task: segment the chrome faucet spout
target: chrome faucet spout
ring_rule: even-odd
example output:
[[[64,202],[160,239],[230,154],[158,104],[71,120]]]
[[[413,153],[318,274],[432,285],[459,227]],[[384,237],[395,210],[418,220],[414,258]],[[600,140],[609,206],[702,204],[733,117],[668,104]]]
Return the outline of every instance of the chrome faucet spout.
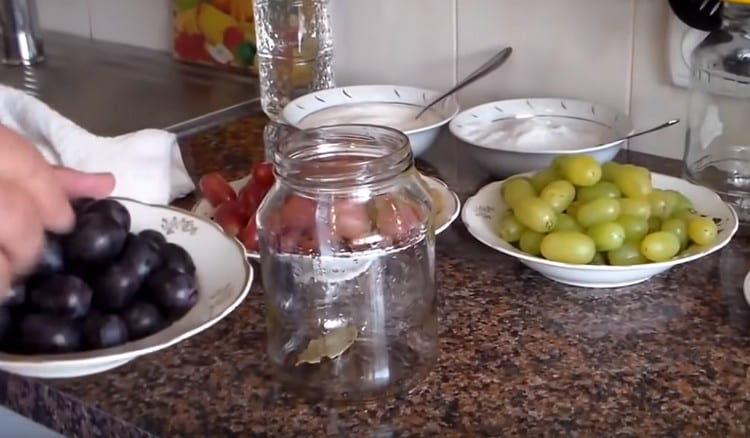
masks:
[[[44,50],[38,27],[38,15],[35,0],[0,0],[0,31],[2,31],[3,49],[3,63],[11,65],[31,65],[44,60]]]

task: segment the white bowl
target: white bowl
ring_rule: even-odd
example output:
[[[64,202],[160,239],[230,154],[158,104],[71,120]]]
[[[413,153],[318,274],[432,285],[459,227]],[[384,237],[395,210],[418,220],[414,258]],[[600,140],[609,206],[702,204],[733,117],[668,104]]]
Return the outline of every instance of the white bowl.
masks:
[[[516,258],[522,263],[546,277],[561,283],[590,288],[611,288],[635,284],[646,280],[679,264],[690,262],[718,250],[727,244],[737,230],[738,218],[733,209],[719,198],[717,194],[703,187],[692,184],[682,179],[660,174],[652,173],[653,186],[657,188],[678,190],[691,200],[696,210],[700,213],[718,220],[719,233],[715,243],[701,253],[664,262],[623,266],[575,265],[547,260],[543,258],[530,255],[516,248],[499,237],[494,230],[494,226],[507,209],[500,192],[503,181],[490,183],[482,188],[473,196],[466,201],[462,211],[462,219],[469,232],[482,243],[502,253]]]
[[[434,190],[437,195],[441,198],[443,209],[435,213],[435,235],[440,234],[450,226],[459,215],[461,206],[460,200],[456,193],[450,190],[446,183],[436,178],[427,176],[422,176],[429,189]],[[192,212],[198,216],[207,219],[212,220],[216,209],[203,197],[192,207]],[[229,183],[236,192],[240,191],[248,181],[249,176],[241,179],[233,181]],[[246,256],[252,259],[259,260],[260,256],[259,252],[246,249]]]
[[[392,103],[412,105],[420,108],[442,94],[436,91],[426,89],[403,86],[389,85],[365,85],[335,88],[317,91],[300,97],[287,104],[282,113],[282,118],[289,124],[297,128],[302,129],[300,124],[303,119],[311,114],[321,110],[338,106],[366,103]],[[443,100],[432,108],[440,120],[434,123],[421,127],[404,131],[409,139],[414,156],[419,156],[423,153],[434,143],[442,126],[448,123],[459,112],[459,106],[455,97],[451,96]],[[365,120],[357,123],[366,123]]]
[[[250,289],[253,279],[253,270],[244,255],[244,249],[237,240],[229,237],[215,224],[175,208],[149,205],[126,199],[117,199],[129,210],[132,222],[131,229],[136,232],[146,229],[154,229],[163,233],[168,241],[182,246],[194,260],[199,291],[199,300],[187,314],[164,329],[150,336],[112,348],[73,353],[40,355],[20,355],[0,353],[0,369],[12,373],[39,378],[66,378],[93,374],[115,368],[143,355],[167,348],[210,327],[226,316],[242,302]]]
[[[632,123],[629,117],[600,105],[578,100],[555,98],[528,99],[497,101],[477,106],[463,111],[450,122],[450,129],[454,136],[466,144],[479,164],[494,175],[503,177],[547,167],[557,155],[590,155],[600,162],[611,161],[621,148],[623,141],[613,141],[602,144],[582,144],[578,147],[570,148],[519,147],[513,144],[481,144],[477,137],[477,130],[492,124],[511,120],[541,118],[560,125],[574,125],[601,132],[602,138],[615,139],[628,135],[632,130]]]

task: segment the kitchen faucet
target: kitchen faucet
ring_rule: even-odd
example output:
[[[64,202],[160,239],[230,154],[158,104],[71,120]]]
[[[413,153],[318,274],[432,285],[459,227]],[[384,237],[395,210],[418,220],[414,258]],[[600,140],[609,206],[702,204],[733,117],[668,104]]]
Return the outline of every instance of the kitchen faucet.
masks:
[[[2,32],[3,46],[3,63],[11,65],[29,65],[44,61],[44,50],[38,27],[38,15],[35,0],[0,0],[0,28]]]

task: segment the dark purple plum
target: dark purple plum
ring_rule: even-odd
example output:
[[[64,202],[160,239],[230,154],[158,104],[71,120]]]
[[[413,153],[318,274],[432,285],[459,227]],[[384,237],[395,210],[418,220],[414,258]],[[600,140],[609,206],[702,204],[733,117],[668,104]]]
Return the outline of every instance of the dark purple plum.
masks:
[[[35,268],[34,273],[38,275],[46,275],[63,271],[64,265],[64,261],[63,248],[59,238],[48,233],[46,241],[43,251]]]
[[[118,263],[130,265],[137,273],[140,278],[144,279],[152,272],[162,264],[162,258],[159,249],[138,235],[130,234],[127,241],[124,251]]]
[[[156,306],[147,302],[139,300],[135,301],[120,314],[126,325],[129,335],[129,340],[134,340],[139,339],[159,331],[164,326],[164,318]]]
[[[122,252],[127,236],[127,231],[112,219],[107,217],[86,214],[78,222],[74,230],[64,241],[65,254],[70,262],[80,268],[89,267],[104,266],[110,263]]]
[[[77,318],[85,315],[89,310],[92,298],[92,292],[85,282],[78,277],[58,274],[54,274],[43,279],[28,292],[28,303],[35,309],[39,311],[63,317],[72,318]]]
[[[84,319],[82,332],[84,347],[91,349],[96,349],[112,347],[125,343],[128,339],[128,331],[125,323],[118,315],[112,314],[101,314],[97,312],[93,312]]]
[[[136,270],[131,265],[118,262],[110,266],[100,273],[92,276],[90,283],[94,293],[94,304],[97,308],[105,310],[119,310],[128,305],[140,287],[141,287],[142,281]]]
[[[153,273],[148,279],[146,285],[147,296],[150,300],[158,305],[167,313],[173,316],[180,316],[184,314],[194,306],[198,300],[198,292],[195,279],[192,275],[187,274],[168,268],[164,268]]]
[[[81,334],[77,322],[53,315],[45,314],[27,314],[21,318],[18,328],[18,337],[16,341],[21,351],[28,353],[58,353],[75,351],[79,349],[81,344]]]
[[[81,215],[85,211],[87,207],[96,202],[96,199],[86,197],[80,198],[71,201],[71,205],[76,215]]]
[[[9,306],[17,306],[21,305],[25,302],[26,296],[26,283],[22,282],[18,282],[13,284],[11,288],[2,305]]]
[[[111,199],[101,199],[89,204],[82,212],[83,216],[93,215],[97,215],[110,218],[119,224],[125,231],[129,231],[131,223],[131,218],[129,212],[123,205],[116,201]]]
[[[140,232],[138,235],[141,239],[153,246],[153,247],[159,251],[165,246],[167,242],[165,236],[158,231],[152,229],[148,229]]]
[[[182,247],[173,243],[167,243],[162,250],[163,267],[172,269],[182,273],[191,274],[191,275],[195,273],[195,265],[189,253]]]

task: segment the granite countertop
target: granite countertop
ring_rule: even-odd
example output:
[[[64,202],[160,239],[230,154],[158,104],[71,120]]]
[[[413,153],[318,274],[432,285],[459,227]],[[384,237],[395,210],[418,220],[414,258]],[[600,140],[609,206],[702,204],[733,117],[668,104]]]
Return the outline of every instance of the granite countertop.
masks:
[[[723,252],[673,269],[642,284],[614,290],[594,290],[569,287],[547,280],[514,260],[482,246],[457,222],[437,240],[441,356],[430,375],[408,395],[367,405],[331,406],[301,400],[280,390],[271,377],[265,361],[262,285],[257,281],[245,303],[216,326],[165,351],[152,354],[105,373],[77,379],[42,381],[0,373],[0,401],[14,410],[64,434],[79,436],[291,436],[340,435],[345,436],[567,434],[639,436],[644,435],[747,435],[750,422],[750,311],[740,292],[741,275],[747,271],[748,239],[738,238]],[[252,162],[262,158],[263,118],[249,118],[185,141],[182,145],[189,169],[196,175],[213,170],[222,170],[230,178],[242,176]],[[447,132],[420,163],[448,182],[464,199],[489,178],[473,166]],[[626,152],[619,158],[644,164],[657,171],[679,174],[677,161]]]

